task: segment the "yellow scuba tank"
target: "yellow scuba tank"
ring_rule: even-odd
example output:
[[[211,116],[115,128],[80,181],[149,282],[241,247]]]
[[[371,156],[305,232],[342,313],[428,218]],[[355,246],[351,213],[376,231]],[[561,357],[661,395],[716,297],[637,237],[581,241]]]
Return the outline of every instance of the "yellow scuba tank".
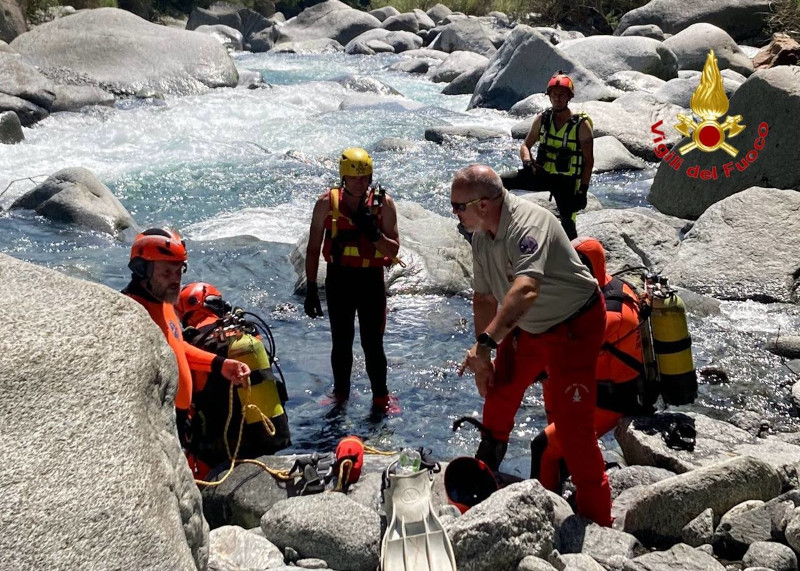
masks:
[[[666,278],[648,276],[648,291],[651,302],[651,314],[649,319],[652,334],[653,348],[657,363],[660,381],[660,391],[666,404],[679,405],[693,403],[697,396],[697,378],[691,350],[691,337],[689,333],[685,306],[683,301],[674,290],[669,287]]]
[[[239,398],[242,404],[248,403],[256,406],[265,416],[272,418],[284,413],[284,412],[276,385],[275,377],[272,371],[269,356],[261,340],[252,334],[243,334],[240,338],[233,340],[229,346],[227,357],[245,363],[251,370],[250,387],[237,387]],[[257,409],[248,407],[245,413],[245,422],[249,424],[260,423],[262,419]]]

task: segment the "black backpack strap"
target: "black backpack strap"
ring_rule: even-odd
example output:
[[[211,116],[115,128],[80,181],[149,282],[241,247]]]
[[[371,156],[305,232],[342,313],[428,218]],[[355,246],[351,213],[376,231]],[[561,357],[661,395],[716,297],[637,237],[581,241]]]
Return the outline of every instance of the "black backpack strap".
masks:
[[[620,350],[612,344],[606,342],[602,345],[601,350],[605,350],[624,364],[635,371],[640,375],[644,375],[645,371],[644,364],[636,359],[632,356]]]

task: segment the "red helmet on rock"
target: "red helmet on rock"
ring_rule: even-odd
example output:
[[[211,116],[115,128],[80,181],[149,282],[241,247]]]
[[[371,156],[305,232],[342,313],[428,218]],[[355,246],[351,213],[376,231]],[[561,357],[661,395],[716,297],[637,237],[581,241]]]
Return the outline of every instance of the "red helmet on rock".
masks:
[[[152,262],[161,261],[187,263],[187,253],[184,240],[174,231],[157,228],[151,228],[137,235],[131,248],[130,259],[128,266],[137,277],[148,278],[152,275]]]
[[[561,70],[560,70],[554,74],[549,81],[546,89],[546,93],[548,96],[552,88],[557,87],[564,87],[568,89],[571,97],[574,97],[574,85],[571,78]]]
[[[205,318],[212,317],[216,318],[223,316],[231,310],[230,304],[223,300],[221,292],[213,285],[203,282],[195,282],[185,285],[181,290],[175,312],[185,325],[194,325]]]

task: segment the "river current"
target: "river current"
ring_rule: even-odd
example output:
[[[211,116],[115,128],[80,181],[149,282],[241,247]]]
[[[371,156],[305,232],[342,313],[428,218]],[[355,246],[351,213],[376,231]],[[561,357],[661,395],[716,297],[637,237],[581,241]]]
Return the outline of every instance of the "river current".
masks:
[[[446,123],[510,127],[518,119],[494,110],[465,111],[470,96],[441,96],[441,86],[422,77],[386,70],[399,56],[236,54],[238,68],[260,71],[269,89],[220,89],[195,97],[168,97],[164,103],[122,102],[114,108],[87,108],[81,113],[57,113],[25,131],[24,144],[0,147],[0,192],[16,179],[46,175],[66,167],[86,166],[111,189],[142,227],[164,225],[176,228],[187,238],[190,262],[185,281],[207,281],[216,285],[231,302],[262,314],[272,327],[290,393],[289,412],[294,444],[290,451],[330,450],[343,435],[358,434],[380,449],[425,445],[442,459],[475,452],[479,434],[468,426],[454,435],[449,426],[462,415],[480,415],[481,403],[471,378],[458,378],[454,371],[473,338],[470,301],[462,296],[402,295],[390,297],[385,341],[391,390],[398,396],[404,412],[384,419],[370,416],[371,397],[362,354],[356,340],[352,398],[343,412],[323,403],[332,383],[329,363],[330,335],[327,319],[311,321],[302,312],[302,299],[292,293],[297,277],[287,257],[307,229],[314,200],[327,186],[337,183],[337,156],[344,147],[361,146],[371,149],[383,137],[400,137],[414,142],[411,149],[373,152],[377,180],[397,199],[410,201],[449,217],[448,186],[454,170],[474,162],[488,163],[499,170],[516,166],[519,142],[510,138],[439,145],[423,140],[425,127]],[[738,410],[753,410],[780,430],[798,430],[789,395],[796,377],[779,358],[761,349],[766,339],[775,333],[800,331],[800,310],[793,306],[724,301],[720,315],[701,319],[690,315],[696,366],[722,368],[728,373],[729,383],[701,383],[699,400],[689,408],[723,420]],[[0,252],[121,290],[128,280],[127,262],[130,242],[50,222],[24,210],[0,214]],[[646,205],[645,197],[655,171],[653,165],[644,172],[597,174],[591,188],[607,209]],[[512,435],[504,470],[527,476],[530,439],[545,425],[540,389],[535,386],[528,391]],[[346,75],[371,76],[393,87],[404,96],[365,96],[335,82]],[[0,198],[3,208],[34,184],[28,180],[13,183]],[[602,440],[608,448],[616,447],[611,434]]]

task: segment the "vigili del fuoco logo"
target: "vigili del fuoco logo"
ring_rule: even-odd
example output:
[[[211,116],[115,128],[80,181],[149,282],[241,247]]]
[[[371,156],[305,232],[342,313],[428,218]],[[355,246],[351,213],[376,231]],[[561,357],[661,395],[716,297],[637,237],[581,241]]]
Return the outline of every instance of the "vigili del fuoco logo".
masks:
[[[690,137],[692,141],[677,148],[677,152],[669,149],[663,142],[666,138],[662,119],[652,125],[651,130],[654,136],[654,151],[657,157],[676,171],[681,171],[686,157],[696,150],[708,153],[723,151],[734,160],[720,165],[719,171],[716,165],[702,170],[699,165],[687,166],[685,173],[690,178],[699,178],[703,180],[718,180],[720,173],[727,179],[737,172],[742,172],[757,160],[759,151],[764,148],[769,129],[767,123],[762,122],[758,125],[757,136],[751,149],[741,155],[739,149],[728,139],[733,139],[745,129],[742,115],[726,116],[729,106],[729,102],[724,90],[723,82],[714,51],[710,49],[701,75],[699,87],[693,93],[690,104],[693,115],[677,114],[678,124],[674,125],[675,129],[685,137]],[[717,121],[724,115],[722,122]]]

